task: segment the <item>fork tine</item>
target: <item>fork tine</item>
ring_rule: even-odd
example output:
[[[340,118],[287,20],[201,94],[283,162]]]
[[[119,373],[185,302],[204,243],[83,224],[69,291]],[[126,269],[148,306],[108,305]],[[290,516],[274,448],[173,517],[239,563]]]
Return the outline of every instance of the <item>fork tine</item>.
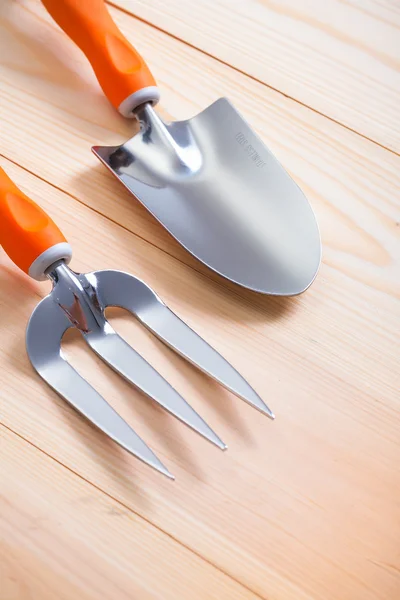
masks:
[[[226,449],[226,445],[215,433],[200,416],[168,382],[139,354],[112,329],[111,325],[107,322],[107,333],[101,336],[88,334],[84,335],[85,339],[92,349],[109,365],[131,383],[172,414],[221,449]]]
[[[119,306],[130,311],[149,329],[160,339],[183,357],[231,391],[257,409],[271,418],[275,418],[273,413],[251,386],[238,372],[234,367],[169,309],[152,289],[139,279],[129,274],[119,271],[105,270],[91,273],[87,277],[97,279],[103,302],[105,306]]]
[[[123,448],[153,468],[171,479],[175,478],[145,443],[92,386],[66,361],[60,348],[61,337],[71,324],[49,295],[39,303],[32,315],[28,325],[26,337],[28,354],[32,365],[41,377],[62,397],[66,400],[79,412]]]
[[[161,302],[157,307],[157,317],[154,313],[146,313],[142,316],[137,315],[141,322],[145,325],[158,337],[184,358],[217,381],[226,388],[270,418],[276,418],[271,410],[249,384],[234,367],[165,305]]]
[[[126,422],[88,382],[76,372],[74,368],[66,362],[61,353],[60,360],[55,369],[54,360],[51,369],[40,372],[41,377],[61,396],[97,427],[123,448],[140,460],[171,479],[175,478],[147,445]]]

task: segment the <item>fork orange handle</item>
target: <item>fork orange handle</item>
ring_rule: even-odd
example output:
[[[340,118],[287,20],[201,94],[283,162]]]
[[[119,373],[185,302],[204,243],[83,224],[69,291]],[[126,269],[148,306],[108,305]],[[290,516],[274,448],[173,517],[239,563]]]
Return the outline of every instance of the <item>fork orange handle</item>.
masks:
[[[125,116],[134,116],[133,111],[136,107],[145,102],[151,102],[155,104],[159,98],[159,93],[154,79],[148,67],[142,58],[120,31],[110,15],[103,0],[41,0],[50,14],[67,35],[79,46],[91,63],[99,83],[110,102]]]
[[[16,265],[36,279],[41,280],[46,279],[45,270],[55,262],[62,259],[69,261],[72,254],[71,249],[65,238],[59,229],[46,213],[35,203],[26,196],[11,180],[0,167],[0,244]]]

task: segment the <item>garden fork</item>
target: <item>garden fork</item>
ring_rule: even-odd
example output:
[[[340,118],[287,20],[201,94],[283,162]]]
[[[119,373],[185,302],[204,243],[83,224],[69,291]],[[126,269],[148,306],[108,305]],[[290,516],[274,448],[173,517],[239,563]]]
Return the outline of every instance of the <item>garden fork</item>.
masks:
[[[89,346],[109,365],[131,383],[188,426],[222,449],[227,447],[200,416],[156,370],[116,333],[105,317],[105,307],[115,306],[127,309],[161,340],[186,359],[230,390],[272,418],[273,414],[252,388],[226,360],[172,312],[144,282],[125,272],[110,270],[97,271],[86,274],[75,273],[67,266],[72,256],[72,249],[59,229],[43,210],[18,189],[0,168],[0,243],[13,261],[34,279],[41,281],[47,278],[52,281],[53,289],[35,308],[28,323],[26,338],[27,351],[34,369],[55,391],[117,443],[132,454],[168,477],[173,478],[169,471],[134,431],[105,400],[66,360],[61,348],[61,341],[66,330],[73,326],[78,329]]]

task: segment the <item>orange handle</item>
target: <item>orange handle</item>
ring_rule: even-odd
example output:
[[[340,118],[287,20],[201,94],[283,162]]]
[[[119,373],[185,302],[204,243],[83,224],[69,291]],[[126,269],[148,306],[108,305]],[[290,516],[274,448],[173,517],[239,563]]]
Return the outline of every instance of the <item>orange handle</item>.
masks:
[[[0,243],[13,262],[24,271],[37,279],[44,279],[44,270],[50,266],[55,260],[63,258],[67,260],[70,258],[70,248],[61,232],[55,224],[42,209],[26,196],[11,180],[0,167]],[[38,260],[41,255],[47,257],[47,261]],[[30,270],[36,262],[36,269]]]
[[[79,46],[91,63],[99,83],[110,102],[125,116],[133,116],[133,110],[139,105],[149,101],[155,104],[159,100],[159,95],[154,78],[146,64],[142,58],[119,30],[109,13],[103,0],[41,0],[50,14],[67,35]]]

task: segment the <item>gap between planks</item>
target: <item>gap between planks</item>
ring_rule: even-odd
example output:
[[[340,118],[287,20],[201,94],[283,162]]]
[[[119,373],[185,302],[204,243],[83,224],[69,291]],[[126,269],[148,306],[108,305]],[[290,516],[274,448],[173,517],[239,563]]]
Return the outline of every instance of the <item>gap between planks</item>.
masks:
[[[72,469],[67,465],[60,461],[32,442],[5,424],[0,421],[0,426],[7,430],[19,438],[25,443],[39,451],[49,459],[53,461],[104,495],[112,500],[125,509],[134,514],[140,519],[152,527],[159,531],[197,557],[228,577],[242,588],[251,593],[262,600],[266,599],[227,572],[222,569],[202,555],[157,525],[140,513],[114,496],[80,474]]]
[[[371,261],[378,268],[373,256],[375,240],[379,245],[382,257],[387,243],[393,244],[385,235],[371,241],[372,222],[364,210],[380,210],[380,201],[396,198],[397,166],[398,156],[342,127],[296,103],[249,79],[249,89],[246,100],[238,105],[240,109],[247,107],[261,133],[270,137],[273,150],[305,192],[317,214],[325,249],[325,264],[359,280],[365,269],[343,267],[342,251]],[[94,115],[75,115],[67,109],[81,92],[73,87],[69,101],[60,104],[56,82],[53,98],[48,89],[48,77],[51,82],[54,64],[39,60],[34,61],[33,73],[39,73],[32,86],[20,73],[28,59],[25,50],[21,48],[20,65],[14,66],[18,87],[12,82],[4,86],[10,96],[9,107],[6,95],[5,125],[10,127],[3,154],[21,165],[21,145],[13,128],[15,122],[20,122],[20,131],[27,133],[22,138],[25,165],[33,172],[39,171],[45,180],[70,190],[87,205],[101,210],[101,214],[113,219],[118,212],[118,220],[131,231],[155,242],[157,248],[163,247],[181,261],[209,277],[208,281],[222,281],[210,273],[168,235],[139,203],[132,204],[130,194],[121,188],[117,195],[123,199],[117,206],[111,200],[117,192],[115,179],[103,176],[94,168],[87,146],[93,139],[104,145],[115,141],[108,132],[121,131],[121,135],[130,131],[100,93],[91,69],[82,53],[56,28],[45,12],[28,0],[22,3],[46,25],[38,30],[38,39],[51,35],[60,40],[60,53],[70,47],[72,65],[66,68],[65,75],[75,79],[75,70],[92,84],[92,97],[88,92],[87,103],[94,102]],[[232,88],[238,99],[246,81],[236,84],[243,76],[135,19],[128,19],[111,8],[124,32],[133,37],[136,27],[140,42],[154,58],[157,66],[157,54],[152,48],[160,42],[163,56],[165,51],[166,77],[169,81],[174,69],[176,52],[180,49],[184,52],[183,60],[191,63],[198,56],[201,66],[194,74],[200,91],[205,84],[201,72],[214,65],[225,95]],[[213,90],[207,87],[203,100],[196,103],[174,93],[166,104],[167,110],[181,102],[183,115],[214,99]],[[271,117],[257,114],[258,102],[264,93],[270,103]],[[37,162],[36,157],[57,141],[51,160]],[[63,165],[65,152],[74,148],[69,171],[59,167],[59,160]],[[34,118],[24,121],[24,110],[30,94],[33,99],[31,110]],[[21,34],[32,25],[21,10]],[[71,117],[69,129],[59,118],[60,110]],[[39,131],[45,131],[47,125],[49,138],[46,146],[40,139]],[[224,283],[224,287],[242,299],[243,293]],[[42,96],[47,105],[48,113],[43,119]],[[63,98],[70,93],[68,81],[66,89],[61,88]],[[31,135],[31,120],[36,124],[36,136]],[[58,143],[68,133],[64,150]],[[100,205],[91,198],[100,191]],[[39,53],[46,49],[47,43],[34,49]],[[10,16],[11,29],[20,29]],[[389,272],[379,285],[388,283]],[[18,101],[20,91],[23,98],[23,107]],[[164,88],[169,92],[168,83],[163,81]],[[350,237],[349,225],[355,226]],[[252,304],[260,302],[251,296]],[[18,59],[18,43],[14,51]],[[366,217],[368,228],[362,223]]]
[[[249,418],[250,416],[252,424],[254,423],[255,425],[256,421],[256,416],[252,414],[250,415],[249,413]],[[275,429],[275,432],[271,431],[271,435],[273,436],[274,434],[279,436],[279,428],[278,429]],[[349,388],[349,399],[354,395],[351,388],[351,391]],[[316,353],[321,354],[321,350],[323,350],[323,346],[321,346],[319,351],[317,347]],[[344,431],[342,426],[340,426],[340,428],[341,429],[337,430],[341,432],[341,435],[344,435],[343,431]],[[335,405],[337,402],[339,394],[336,393],[335,396]],[[262,588],[258,591],[262,594],[264,594],[264,590]],[[319,392],[323,392],[324,390],[324,388],[323,387],[319,389]],[[33,441],[36,441],[36,435],[35,433],[33,438],[32,436]],[[375,454],[379,455],[377,454],[381,455],[381,452],[382,448],[380,448],[380,451]],[[332,379],[328,378],[327,381],[328,382],[330,381],[331,385],[332,383]],[[379,396],[376,396],[380,398],[381,396],[381,389],[380,387]],[[224,563],[222,566],[223,569],[227,568]],[[28,176],[32,178],[33,179],[35,179],[35,177],[31,175]],[[45,186],[45,183],[41,181],[41,185]],[[290,344],[292,346],[293,346],[293,342],[291,339]],[[273,492],[273,488],[268,489],[270,494],[271,490],[272,489]],[[236,575],[235,571],[233,571],[233,575],[235,576]],[[238,503],[240,499],[236,499],[237,504]],[[271,439],[270,442],[273,443],[273,439]],[[359,411],[359,416],[362,416],[360,412]],[[333,557],[332,558],[331,556],[329,560],[331,561]],[[73,202],[72,198],[71,200],[70,198],[71,203]],[[306,391],[308,389],[307,385],[306,387]],[[137,238],[132,238],[132,240],[136,239]],[[315,408],[318,408],[318,406],[315,406]],[[253,586],[253,583],[251,583],[251,586]],[[339,376],[342,374],[338,373]],[[354,429],[352,425],[352,430]],[[65,198],[68,199],[68,196]],[[338,380],[341,381],[341,378]],[[243,415],[244,417],[244,413],[243,411]],[[368,434],[368,438],[370,437]],[[279,426],[279,424],[278,423],[278,428]],[[93,215],[95,214],[93,213],[92,213]],[[329,420],[330,419],[326,420],[329,421]],[[392,464],[394,464],[393,461]],[[315,560],[315,558],[312,559]],[[349,582],[348,585],[350,585]],[[381,331],[380,334],[381,336]],[[322,367],[324,366],[323,364]],[[278,380],[280,381],[279,378]],[[113,491],[114,493],[114,488]],[[197,550],[197,545],[196,548]],[[200,548],[199,550],[201,551]],[[218,557],[217,560],[218,562]],[[19,166],[18,168],[20,168]],[[63,191],[62,193],[64,193]],[[50,191],[50,188],[49,189]],[[40,197],[40,194],[39,195]],[[121,232],[122,234],[122,231]],[[312,296],[311,297],[312,299]],[[317,413],[318,415],[318,412]],[[331,425],[330,426],[331,428]],[[329,439],[329,436],[328,437]],[[290,489],[291,491],[291,488]],[[279,519],[278,520],[279,522]],[[240,569],[239,570],[240,572]]]
[[[242,589],[251,594],[256,598],[263,600],[268,600],[265,596],[260,595],[245,584],[234,577],[190,547],[157,525],[127,504],[118,499],[62,462],[11,428],[0,421],[0,426],[10,433],[15,436],[28,446],[33,448],[83,482],[94,488],[94,489],[120,506],[124,509],[134,514],[139,519],[162,534],[211,567],[221,573],[236,584]]]
[[[234,284],[233,285],[228,281],[223,280],[219,281],[219,276],[206,267],[195,268],[195,264],[201,262],[196,259],[194,264],[190,264],[169,252],[165,248],[158,246],[152,241],[140,235],[139,233],[132,231],[121,223],[115,220],[110,216],[105,214],[91,206],[87,205],[75,195],[51,182],[23,165],[8,157],[0,152],[0,158],[11,163],[46,184],[60,192],[65,194],[75,201],[86,208],[88,208],[94,213],[106,219],[118,227],[160,251],[172,259],[189,268],[198,274],[205,277],[224,290],[227,285],[231,287],[230,292],[237,297],[243,298],[240,293],[241,289]],[[250,297],[249,305],[253,304]],[[274,302],[274,297],[271,297],[271,301]],[[257,299],[255,295],[254,300]],[[42,297],[37,293],[40,298]]]
[[[117,3],[110,0],[105,0],[107,4],[111,6],[115,9],[133,19],[143,23],[179,42],[191,48],[242,75],[266,87],[301,106],[302,106],[351,132],[356,134],[366,140],[373,143],[399,157],[400,153],[373,138],[366,135],[335,118],[298,99],[292,95],[284,92],[278,88],[266,83],[262,79],[250,74],[236,66],[204,49],[184,39],[162,27],[153,23],[147,19],[131,12]]]

